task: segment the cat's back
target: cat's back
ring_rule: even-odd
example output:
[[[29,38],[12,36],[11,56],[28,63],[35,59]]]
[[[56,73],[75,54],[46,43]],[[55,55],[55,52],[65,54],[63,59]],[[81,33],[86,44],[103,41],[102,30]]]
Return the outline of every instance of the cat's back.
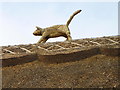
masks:
[[[53,26],[45,28],[45,30],[59,30],[67,26],[65,25],[53,25]]]

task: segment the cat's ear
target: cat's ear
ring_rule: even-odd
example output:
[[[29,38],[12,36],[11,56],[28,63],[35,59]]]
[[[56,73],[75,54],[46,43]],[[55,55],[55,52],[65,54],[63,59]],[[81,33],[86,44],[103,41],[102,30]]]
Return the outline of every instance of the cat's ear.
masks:
[[[43,29],[37,26],[35,27],[38,29]]]

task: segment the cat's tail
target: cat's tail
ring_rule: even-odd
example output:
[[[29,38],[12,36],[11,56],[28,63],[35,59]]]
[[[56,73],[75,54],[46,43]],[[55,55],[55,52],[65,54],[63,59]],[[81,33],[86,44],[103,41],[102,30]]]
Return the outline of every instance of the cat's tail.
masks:
[[[74,16],[82,11],[83,10],[78,10],[74,12],[70,17],[66,24],[66,26],[70,26],[69,25]]]

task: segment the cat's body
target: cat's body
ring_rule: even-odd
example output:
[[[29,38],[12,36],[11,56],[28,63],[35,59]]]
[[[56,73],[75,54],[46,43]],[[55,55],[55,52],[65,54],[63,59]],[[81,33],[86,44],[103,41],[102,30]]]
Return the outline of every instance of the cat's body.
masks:
[[[41,28],[36,26],[37,30],[35,30],[33,34],[36,36],[42,36],[40,40],[39,39],[38,43],[44,43],[50,38],[58,37],[62,36],[66,38],[67,38],[68,41],[71,41],[72,39],[70,35],[70,31],[68,26],[69,26],[70,23],[74,16],[80,12],[82,11],[80,10],[76,10],[78,11],[74,12],[65,25],[56,25],[49,27],[45,28]]]

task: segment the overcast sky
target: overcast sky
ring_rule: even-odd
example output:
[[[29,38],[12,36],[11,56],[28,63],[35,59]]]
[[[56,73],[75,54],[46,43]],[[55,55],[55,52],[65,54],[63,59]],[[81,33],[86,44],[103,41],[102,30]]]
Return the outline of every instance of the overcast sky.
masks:
[[[82,12],[76,15],[73,19],[69,26],[71,33],[72,38],[74,39],[89,38],[107,36],[118,35],[118,3],[116,2],[69,2],[9,2],[11,3],[6,2],[2,3],[1,1],[0,6],[0,46],[7,45],[29,44],[31,44],[36,43],[39,39],[40,38],[39,36],[35,36],[32,34],[36,28],[34,27],[37,26],[38,26],[42,28],[48,27],[54,25],[61,24],[65,24],[68,19],[73,12],[81,8]],[[50,39],[46,42],[64,41],[66,39],[62,37],[57,38]]]

